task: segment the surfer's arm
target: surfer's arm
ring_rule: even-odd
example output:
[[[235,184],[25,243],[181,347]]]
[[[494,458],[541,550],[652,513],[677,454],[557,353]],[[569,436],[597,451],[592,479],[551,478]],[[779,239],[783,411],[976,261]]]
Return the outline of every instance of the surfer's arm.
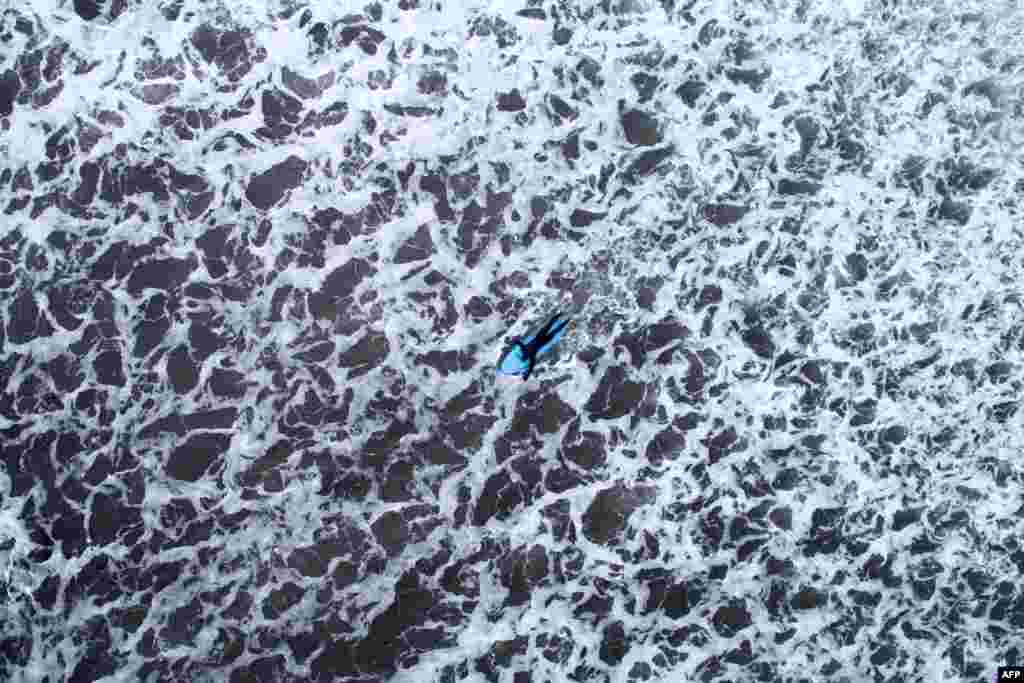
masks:
[[[561,313],[556,313],[540,330],[530,344],[533,347],[534,355],[552,345],[562,334],[569,321],[568,317],[563,317]]]
[[[527,361],[527,366],[522,376],[523,381],[527,381],[532,373],[534,366],[534,358],[530,357]]]

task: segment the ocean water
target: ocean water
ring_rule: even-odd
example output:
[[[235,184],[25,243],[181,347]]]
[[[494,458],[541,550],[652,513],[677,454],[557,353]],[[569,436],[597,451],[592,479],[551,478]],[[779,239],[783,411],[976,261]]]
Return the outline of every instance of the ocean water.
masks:
[[[1022,447],[1022,207],[1024,199],[1024,12],[1016,2],[807,1],[351,2],[17,0],[4,6],[0,32],[0,680],[16,682],[282,681],[558,683],[564,681],[989,681],[999,665],[1024,663]],[[573,312],[573,328],[526,382],[496,378],[495,364],[509,336],[524,334],[558,308]]]

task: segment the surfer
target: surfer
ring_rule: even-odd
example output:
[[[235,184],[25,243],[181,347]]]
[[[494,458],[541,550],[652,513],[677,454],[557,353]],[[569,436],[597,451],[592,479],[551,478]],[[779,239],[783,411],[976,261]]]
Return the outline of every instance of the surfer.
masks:
[[[498,365],[498,373],[511,376],[521,376],[524,381],[528,380],[534,367],[537,357],[552,348],[559,340],[564,333],[569,321],[568,317],[558,312],[547,321],[537,332],[523,340],[516,338],[510,340],[511,347]]]

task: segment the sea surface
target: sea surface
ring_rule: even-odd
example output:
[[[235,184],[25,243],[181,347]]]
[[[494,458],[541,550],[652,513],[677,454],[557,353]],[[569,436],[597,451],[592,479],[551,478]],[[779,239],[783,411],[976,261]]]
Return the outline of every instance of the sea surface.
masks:
[[[999,665],[1024,664],[1024,411],[1019,410],[1024,373],[1024,9],[1018,2],[713,0],[274,2],[263,0],[13,0],[0,13],[0,680],[20,683],[155,682],[837,682],[992,681]],[[526,382],[497,379],[494,366],[509,337],[526,333],[559,309],[573,315],[572,329]]]

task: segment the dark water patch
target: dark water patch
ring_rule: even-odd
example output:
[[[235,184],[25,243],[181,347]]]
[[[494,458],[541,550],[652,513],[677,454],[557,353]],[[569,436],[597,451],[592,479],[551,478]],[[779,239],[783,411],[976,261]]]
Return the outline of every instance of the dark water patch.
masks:
[[[213,466],[222,460],[227,451],[230,444],[230,436],[219,434],[198,434],[189,437],[187,441],[171,453],[166,466],[168,474],[176,479],[192,482],[197,481],[210,471]]]
[[[497,111],[509,112],[520,111],[526,108],[526,101],[520,93],[518,89],[514,89],[506,93],[499,93],[497,96]]]
[[[626,368],[622,366],[612,366],[606,371],[597,388],[586,404],[586,409],[590,414],[590,419],[616,419],[632,413],[640,407],[647,389],[643,383],[628,381]]]
[[[704,82],[698,79],[692,77],[681,85],[674,91],[676,96],[678,97],[691,109],[695,108],[697,103],[708,90],[708,85]]]
[[[307,162],[296,156],[291,156],[262,173],[252,177],[246,189],[246,197],[253,206],[260,210],[266,211],[275,205],[291,190],[299,187],[308,167]]]
[[[627,141],[632,145],[647,146],[656,145],[660,140],[658,121],[652,114],[636,109],[629,109],[622,112],[620,116],[620,123]]]

